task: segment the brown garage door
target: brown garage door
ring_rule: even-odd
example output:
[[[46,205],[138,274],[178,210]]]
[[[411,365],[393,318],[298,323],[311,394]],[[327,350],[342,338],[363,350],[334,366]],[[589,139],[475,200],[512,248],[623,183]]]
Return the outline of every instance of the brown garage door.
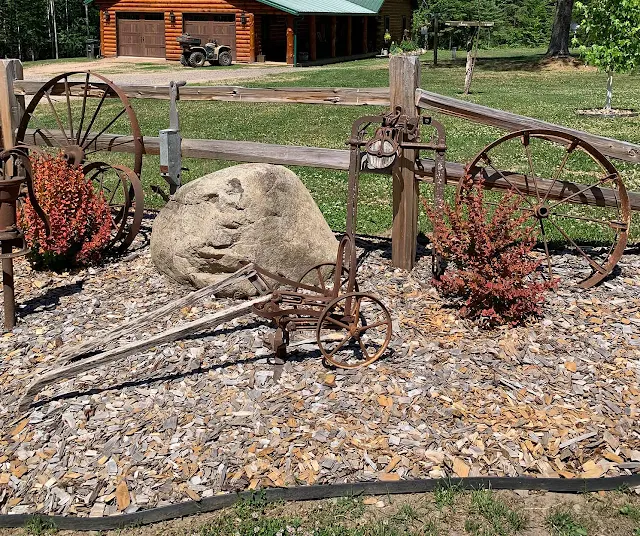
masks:
[[[184,31],[195,37],[202,39],[203,44],[214,39],[220,44],[229,45],[232,50],[233,59],[236,60],[236,39],[235,14],[184,14]]]
[[[165,46],[165,39],[164,18],[163,13],[149,13],[143,14],[133,13],[117,14],[117,31],[118,55],[123,56],[158,57],[166,57]]]

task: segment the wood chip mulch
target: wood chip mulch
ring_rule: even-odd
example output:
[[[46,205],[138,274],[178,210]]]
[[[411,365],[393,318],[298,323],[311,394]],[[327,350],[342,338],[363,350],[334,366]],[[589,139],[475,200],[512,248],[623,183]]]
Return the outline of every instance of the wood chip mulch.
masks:
[[[18,328],[0,339],[0,513],[49,513],[85,516],[116,515],[231,491],[264,487],[447,476],[522,475],[574,478],[623,475],[640,472],[640,256],[623,256],[620,275],[589,291],[567,286],[550,295],[544,316],[521,327],[485,331],[457,317],[454,310],[446,307],[430,284],[430,258],[424,250],[417,268],[410,274],[390,268],[390,241],[362,239],[363,263],[359,273],[361,290],[378,293],[392,312],[395,327],[391,355],[364,370],[346,371],[325,369],[315,343],[297,344],[284,367],[271,365],[261,339],[271,329],[254,317],[238,319],[210,333],[158,347],[53,386],[41,393],[32,412],[24,418],[16,414],[16,403],[33,374],[53,369],[61,348],[127,322],[188,292],[155,271],[145,244],[122,259],[71,274],[34,273],[23,260],[16,263],[17,295],[21,305]],[[232,303],[213,299],[180,312],[156,327],[158,332]],[[573,262],[567,253],[567,271]]]

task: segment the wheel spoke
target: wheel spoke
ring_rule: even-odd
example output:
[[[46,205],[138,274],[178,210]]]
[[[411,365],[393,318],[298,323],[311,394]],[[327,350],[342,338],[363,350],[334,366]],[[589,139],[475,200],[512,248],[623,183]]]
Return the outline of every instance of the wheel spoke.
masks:
[[[82,131],[83,126],[85,117],[86,107],[88,92],[90,73],[86,73],[86,78],[84,87],[84,91],[82,107],[81,116],[79,125],[76,137],[76,144],[80,145],[80,138]]]
[[[555,184],[559,179],[570,156],[578,145],[578,141],[574,140],[566,149],[563,159],[559,167],[554,175],[553,179],[541,202],[543,205],[547,200]]]
[[[572,219],[594,223],[607,227],[618,230],[627,230],[627,227],[625,223],[620,221],[620,222],[613,220],[609,221],[567,214],[555,212],[553,215],[556,217],[561,217],[565,218]]]
[[[538,187],[538,185],[533,166],[530,143],[530,137],[527,133],[523,138],[523,144],[524,144],[530,172],[530,175],[534,182],[534,184],[537,201],[539,204],[541,199]]]
[[[347,334],[342,340],[329,354],[333,357],[335,354],[337,352],[349,341],[351,337],[351,333],[347,333]]]
[[[618,177],[618,173],[614,173],[606,176],[598,180],[597,184],[587,186],[565,198],[549,206],[550,211],[561,204],[566,203],[570,200],[576,197],[581,195],[585,192],[610,180]]]
[[[607,270],[588,255],[584,251],[563,229],[553,222],[554,221],[549,220],[550,224],[560,232],[566,240],[568,240],[585,259],[591,266],[594,270],[598,272],[603,274],[607,273]]]
[[[87,127],[87,129],[82,139],[78,144],[85,148],[85,142],[88,136],[90,135],[91,129],[108,94],[108,88],[103,93],[99,102]]]
[[[504,181],[514,190],[518,193],[529,206],[532,206],[532,204],[528,198],[528,197],[523,194],[520,189],[516,186],[499,170],[494,166],[491,160],[488,155],[485,155],[485,160]]]
[[[355,337],[358,342],[362,352],[365,357],[365,361],[370,359],[370,355],[367,351],[365,346],[360,336],[356,335]]]
[[[355,308],[353,316],[353,321],[357,326],[358,320],[359,322],[360,313],[362,298],[357,298],[355,299],[356,303]]]
[[[65,146],[65,144],[60,142],[60,141],[44,124],[33,112],[30,114],[30,118],[37,122],[41,127],[35,130],[39,135],[45,139],[39,131],[43,130],[49,135],[51,139],[47,138],[47,141],[55,140],[57,147],[61,148]],[[34,133],[34,144],[35,142],[35,131]],[[47,144],[47,146],[55,146],[53,145]]]
[[[69,77],[65,76],[65,89],[67,108],[67,113],[70,131],[70,137],[73,141],[74,135],[73,122],[71,106],[70,93],[68,78]]]
[[[53,112],[53,114],[58,125],[68,144],[72,143],[67,135],[62,122],[56,109],[50,97],[50,91],[44,93],[47,101]]]
[[[337,320],[330,315],[327,315],[326,320],[331,323],[341,328],[342,329],[349,331],[350,327],[346,324]]]
[[[362,333],[368,330],[389,324],[385,321],[380,321],[375,323],[367,325],[363,325],[362,327],[358,328],[358,333]]]
[[[548,269],[549,275],[549,279],[551,280],[553,276],[552,271],[552,267],[547,238],[546,233],[542,219],[539,219],[540,224],[541,228],[541,235],[542,235],[545,252]]]
[[[115,116],[100,132],[93,137],[91,141],[85,144],[83,144],[83,148],[86,148],[92,145],[94,141],[95,141],[108,129],[125,113],[126,113],[126,109],[124,107],[120,112],[120,113]]]

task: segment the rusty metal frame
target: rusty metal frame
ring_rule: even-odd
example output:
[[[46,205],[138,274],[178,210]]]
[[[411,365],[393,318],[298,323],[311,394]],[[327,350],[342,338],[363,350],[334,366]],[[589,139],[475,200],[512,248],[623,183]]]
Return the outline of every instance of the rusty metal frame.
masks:
[[[17,219],[17,204],[22,197],[27,197],[36,213],[44,223],[46,235],[50,233],[49,220],[39,204],[33,190],[33,171],[29,157],[20,149],[10,149],[0,153],[0,162],[2,166],[0,177],[0,258],[2,262],[3,278],[4,328],[9,331],[15,327],[16,316],[13,259],[27,254],[30,250],[26,242],[23,232],[19,229]]]

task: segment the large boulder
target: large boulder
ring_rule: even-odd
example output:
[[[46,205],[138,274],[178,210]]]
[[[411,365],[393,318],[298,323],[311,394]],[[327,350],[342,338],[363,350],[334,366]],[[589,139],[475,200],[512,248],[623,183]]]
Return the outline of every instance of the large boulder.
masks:
[[[251,261],[266,269],[296,280],[312,266],[327,262],[334,262],[337,254],[337,241],[307,189],[296,175],[285,167],[266,164],[243,164],[218,171],[191,182],[180,188],[155,219],[151,239],[151,256],[156,267],[171,278],[200,288],[219,281],[242,266],[242,262]],[[255,295],[255,289],[248,283],[230,288],[224,295],[239,297]]]

